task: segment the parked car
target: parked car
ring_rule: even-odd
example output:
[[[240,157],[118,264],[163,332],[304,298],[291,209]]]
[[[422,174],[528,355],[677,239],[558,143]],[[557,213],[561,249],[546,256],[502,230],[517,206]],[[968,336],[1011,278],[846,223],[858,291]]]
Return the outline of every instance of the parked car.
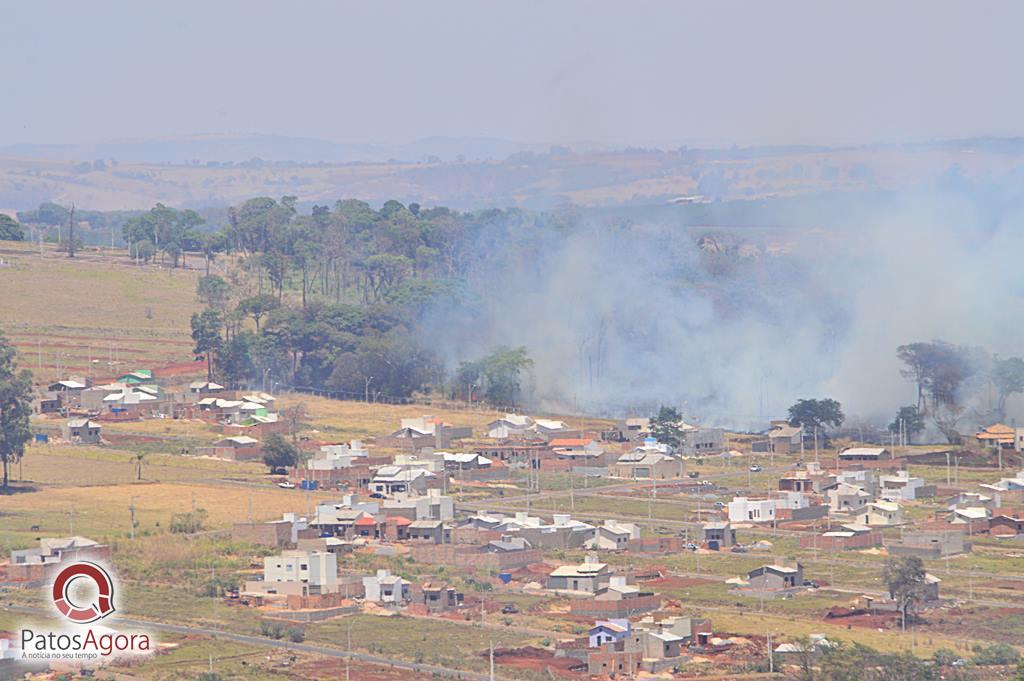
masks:
[[[297,486],[295,484],[289,481],[285,481],[277,483],[278,487],[285,489],[293,489]]]
[[[503,614],[515,614],[519,612],[518,608],[514,603],[509,603],[502,607],[501,612]]]
[[[720,510],[725,508],[727,504],[725,502],[721,501],[716,501],[714,504],[714,508],[718,509]]]
[[[383,494],[378,492],[374,492],[369,495],[370,498],[379,499],[385,499],[386,497],[387,496]]]
[[[734,553],[747,553],[748,549],[746,547],[739,545],[735,545],[731,547],[730,551]]]
[[[692,479],[696,479],[699,475],[699,471],[691,471],[688,473],[688,477]]]
[[[762,472],[763,470],[762,466],[758,465],[759,464],[754,464],[749,467],[750,472]]]
[[[701,480],[698,484],[701,486],[713,486],[712,482],[708,480]]]

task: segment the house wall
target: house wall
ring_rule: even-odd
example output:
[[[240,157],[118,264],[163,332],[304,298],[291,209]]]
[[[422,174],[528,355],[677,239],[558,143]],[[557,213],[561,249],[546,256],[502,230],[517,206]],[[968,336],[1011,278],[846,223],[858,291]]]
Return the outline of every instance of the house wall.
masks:
[[[237,541],[243,541],[276,548],[282,548],[290,544],[291,534],[291,523],[287,522],[259,523],[250,523],[235,523],[232,528],[232,540]]]
[[[618,600],[575,599],[570,601],[570,613],[575,616],[579,616],[621,619],[644,613],[660,610],[662,601],[660,595],[653,594],[633,598]]]

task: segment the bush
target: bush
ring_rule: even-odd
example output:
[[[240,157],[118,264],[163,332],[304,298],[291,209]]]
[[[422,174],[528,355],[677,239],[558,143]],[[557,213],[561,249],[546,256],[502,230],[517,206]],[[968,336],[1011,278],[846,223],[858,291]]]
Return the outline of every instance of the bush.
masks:
[[[973,661],[978,665],[1007,665],[1016,664],[1020,661],[1021,657],[1020,653],[1010,645],[1003,643],[995,643],[976,652]]]
[[[172,515],[169,529],[171,533],[193,534],[204,529],[204,524],[209,513],[204,509],[197,509],[193,512],[180,513]]]
[[[290,641],[294,643],[300,643],[304,641],[305,637],[305,630],[301,627],[294,626],[287,629],[287,636]]]
[[[278,622],[272,622],[264,620],[260,624],[260,630],[262,635],[268,637],[276,639],[281,639],[284,634],[284,628],[282,624]]]
[[[948,667],[953,665],[960,657],[957,653],[945,648],[937,649],[933,654],[933,660],[936,665]]]

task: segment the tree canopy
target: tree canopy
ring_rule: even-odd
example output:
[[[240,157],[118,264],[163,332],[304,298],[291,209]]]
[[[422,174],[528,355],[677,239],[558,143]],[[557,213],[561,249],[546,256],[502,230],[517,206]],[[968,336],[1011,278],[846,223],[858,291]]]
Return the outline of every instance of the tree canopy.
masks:
[[[0,241],[6,240],[9,241],[23,241],[25,237],[24,231],[20,224],[8,215],[0,212]]]
[[[844,422],[845,418],[839,402],[830,398],[822,399],[800,399],[788,409],[790,426],[801,426],[809,430],[823,430],[828,427],[837,428]]]
[[[5,337],[0,336],[0,459],[3,469],[2,488],[7,489],[9,482],[9,467],[18,462],[25,453],[25,444],[31,439],[30,422],[32,391],[32,382],[31,373],[26,369],[18,370],[16,366],[16,353]]]
[[[649,427],[651,436],[655,438],[661,443],[674,448],[681,446],[683,439],[683,432],[681,427],[682,416],[678,409],[662,405],[656,414],[649,418]]]

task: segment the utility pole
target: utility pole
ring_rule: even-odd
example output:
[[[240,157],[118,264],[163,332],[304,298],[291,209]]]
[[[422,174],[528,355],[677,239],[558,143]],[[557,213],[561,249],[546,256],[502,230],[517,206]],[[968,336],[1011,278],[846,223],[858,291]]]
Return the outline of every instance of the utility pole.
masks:
[[[774,674],[774,663],[772,645],[772,635],[770,631],[767,634],[767,651],[769,663],[769,673]]]
[[[73,203],[69,215],[69,230],[68,253],[69,258],[75,258],[74,225],[74,217],[75,207]]]
[[[130,513],[130,536],[131,540],[135,540],[135,496],[131,496],[129,509]]]
[[[490,681],[494,681],[495,677],[494,668],[494,652],[493,639],[489,645],[489,677]]]
[[[346,681],[350,681],[350,672],[351,650],[351,621],[348,626],[347,635],[347,644],[346,665],[346,673],[345,675]]]

